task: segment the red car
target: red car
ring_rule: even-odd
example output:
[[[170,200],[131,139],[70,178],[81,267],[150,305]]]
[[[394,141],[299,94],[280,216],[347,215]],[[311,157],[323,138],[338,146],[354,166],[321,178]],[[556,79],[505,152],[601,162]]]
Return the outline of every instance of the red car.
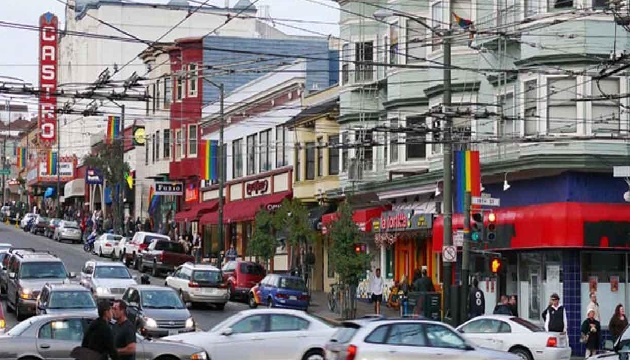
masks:
[[[266,271],[263,266],[255,262],[243,261],[236,260],[238,261],[230,261],[225,264],[222,269],[224,282],[227,284],[228,290],[228,297],[230,300],[238,298],[242,298],[247,299],[249,295],[251,288],[257,285],[266,275]]]

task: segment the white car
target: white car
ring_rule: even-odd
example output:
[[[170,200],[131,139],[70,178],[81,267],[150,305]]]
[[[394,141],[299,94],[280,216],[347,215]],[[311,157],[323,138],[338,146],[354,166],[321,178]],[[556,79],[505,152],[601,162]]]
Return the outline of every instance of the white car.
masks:
[[[324,346],[328,340],[334,333],[335,329],[316,318],[302,311],[281,309],[263,309],[259,310],[248,310],[242,311],[228,318],[207,332],[197,332],[165,337],[164,340],[172,340],[203,347],[209,355],[212,360],[309,360],[322,360],[324,356]]]
[[[127,237],[123,237],[113,249],[111,256],[113,259],[117,259],[123,261],[125,261],[124,260],[123,256],[126,243],[131,239]]]
[[[199,303],[210,304],[222,311],[228,301],[227,286],[224,285],[221,270],[214,266],[205,264],[196,264],[188,262],[175,269],[174,273],[166,277],[165,285],[176,290],[184,303],[189,302],[193,304]]]
[[[134,269],[138,270],[139,260],[139,254],[149,246],[153,240],[160,239],[171,241],[168,236],[156,233],[139,231],[140,232],[136,232],[131,240],[127,240],[122,250],[123,258],[124,263],[128,266],[133,266]]]
[[[121,299],[128,287],[133,285],[137,285],[136,279],[131,274],[124,264],[113,262],[102,262],[90,260],[85,263],[80,275],[80,283],[91,291],[93,295],[96,299],[101,299],[114,300]]]
[[[21,229],[24,229],[31,219],[33,219],[37,217],[37,214],[32,213],[28,213],[24,215],[20,222],[20,225],[19,225]]]
[[[571,349],[566,335],[555,332],[547,332],[542,328],[524,319],[507,315],[487,315],[474,318],[461,325],[457,329],[463,336],[476,345],[481,347],[514,353],[524,360],[569,360],[571,356]]]
[[[111,234],[103,234],[98,237],[94,244],[94,252],[99,255],[99,257],[107,256],[111,256],[115,247],[119,244],[123,237],[121,235]]]

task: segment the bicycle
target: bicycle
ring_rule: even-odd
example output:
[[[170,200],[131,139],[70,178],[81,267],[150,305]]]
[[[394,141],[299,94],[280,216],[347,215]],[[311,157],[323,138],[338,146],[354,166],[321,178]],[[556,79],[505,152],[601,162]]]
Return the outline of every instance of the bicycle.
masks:
[[[328,294],[328,308],[331,312],[335,312],[339,306],[339,294],[340,296],[339,288],[339,284],[331,284],[331,290]]]

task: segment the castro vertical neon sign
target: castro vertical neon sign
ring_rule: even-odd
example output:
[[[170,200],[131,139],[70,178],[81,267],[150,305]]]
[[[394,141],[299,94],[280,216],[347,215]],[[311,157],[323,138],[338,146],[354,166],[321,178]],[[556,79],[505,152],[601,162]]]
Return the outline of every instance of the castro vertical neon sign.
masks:
[[[38,115],[39,121],[40,139],[45,143],[52,145],[56,140],[57,115],[56,110],[57,104],[56,93],[57,89],[58,51],[58,19],[53,13],[45,13],[40,18],[40,44],[39,67],[39,75],[40,89]]]

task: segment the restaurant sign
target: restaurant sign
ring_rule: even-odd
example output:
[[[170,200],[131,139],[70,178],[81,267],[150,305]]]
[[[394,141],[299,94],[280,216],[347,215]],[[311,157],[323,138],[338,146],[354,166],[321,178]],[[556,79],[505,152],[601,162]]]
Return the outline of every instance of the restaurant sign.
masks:
[[[433,214],[420,213],[416,214],[412,211],[406,210],[404,211],[395,211],[383,212],[380,218],[373,219],[372,228],[374,232],[387,232],[408,231],[428,229],[432,229]]]

